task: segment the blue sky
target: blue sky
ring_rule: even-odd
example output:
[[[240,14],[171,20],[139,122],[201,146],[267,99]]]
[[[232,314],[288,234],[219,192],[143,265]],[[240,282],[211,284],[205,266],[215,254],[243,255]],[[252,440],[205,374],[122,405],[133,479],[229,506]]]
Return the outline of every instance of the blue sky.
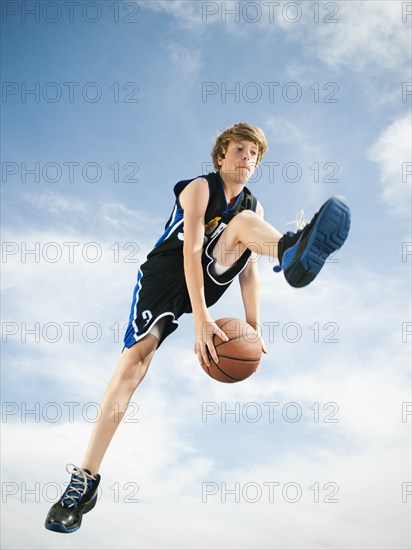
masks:
[[[410,492],[410,415],[401,415],[410,409],[410,285],[412,256],[401,252],[411,250],[411,198],[410,53],[412,15],[406,2],[290,2],[268,3],[171,1],[82,3],[78,7],[48,2],[2,2],[2,136],[3,344],[2,358],[3,442],[3,546],[9,548],[219,548],[409,548],[411,495],[402,499],[402,489]],[[63,489],[66,462],[80,463],[92,424],[84,415],[99,401],[121,350],[122,328],[127,321],[137,267],[159,237],[173,206],[173,184],[211,170],[210,153],[216,133],[241,120],[257,125],[265,131],[270,148],[251,187],[263,205],[266,219],[283,232],[301,207],[309,219],[328,196],[342,193],[352,206],[352,229],[347,243],[309,288],[297,291],[272,271],[273,262],[260,258],[262,331],[269,351],[254,377],[233,386],[210,381],[194,360],[192,317],[182,317],[179,329],[160,347],[146,378],[133,397],[137,414],[119,428],[102,466],[102,499],[76,535],[58,539],[42,527],[56,485]],[[211,310],[213,317],[244,316],[236,282]],[[239,488],[239,502],[229,494],[223,503],[223,487]],[[299,502],[289,502],[297,486],[302,491]],[[323,502],[335,487],[337,503]],[[126,502],[138,484],[138,502]],[[296,423],[288,419],[295,409],[303,415]],[[258,422],[249,421],[254,409],[262,414]],[[74,421],[69,417],[67,402],[74,403]],[[262,492],[259,502],[251,502],[253,490]],[[38,176],[24,174],[24,167],[40,171]],[[273,503],[268,487],[278,482]],[[37,412],[25,420],[24,410],[36,408]],[[24,93],[38,86],[39,98]],[[314,502],[315,487],[320,487],[320,502]],[[231,407],[239,416],[223,416]],[[39,17],[24,13],[37,8]],[[54,423],[53,411],[62,413]]]

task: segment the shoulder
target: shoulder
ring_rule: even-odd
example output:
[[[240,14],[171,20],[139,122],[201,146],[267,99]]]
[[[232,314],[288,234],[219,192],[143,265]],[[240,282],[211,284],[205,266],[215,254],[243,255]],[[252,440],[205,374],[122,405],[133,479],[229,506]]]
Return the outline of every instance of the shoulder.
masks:
[[[205,196],[209,199],[217,193],[218,176],[214,171],[209,174],[186,180],[182,180],[177,183],[174,188],[174,192],[179,206],[184,207],[181,201],[185,201],[185,197],[190,196],[191,200],[196,200],[201,199],[201,196]]]
[[[196,178],[192,178],[179,181],[174,187],[174,192],[177,198],[184,189],[189,186],[193,187],[197,187],[200,185],[209,185],[210,189],[212,189],[216,186],[217,180],[217,175],[215,172],[211,172],[210,174],[197,176]]]
[[[209,200],[209,183],[207,179],[203,177],[198,177],[186,183],[188,184],[177,194],[177,199],[184,211],[190,207],[191,210],[196,210],[205,211]]]
[[[189,185],[200,180],[202,180],[206,177],[202,176],[197,176],[199,177],[182,180],[181,180],[175,184],[174,188],[173,188],[176,198],[178,198],[180,193]]]

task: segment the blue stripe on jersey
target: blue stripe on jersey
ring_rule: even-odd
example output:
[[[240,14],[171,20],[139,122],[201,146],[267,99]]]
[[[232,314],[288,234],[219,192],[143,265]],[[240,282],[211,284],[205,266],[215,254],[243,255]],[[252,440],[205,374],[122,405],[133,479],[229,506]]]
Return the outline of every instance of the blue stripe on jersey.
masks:
[[[155,247],[164,242],[177,227],[183,223],[183,212],[182,210],[177,208],[177,204],[172,215],[173,217],[170,223],[167,227],[162,235],[158,240],[155,245]]]
[[[129,324],[132,323],[137,333],[137,327],[134,326],[134,322],[137,317],[137,305],[139,293],[142,285],[141,284],[141,279],[143,275],[143,274],[140,268],[138,269],[137,278],[137,282],[133,293],[133,297],[130,314],[129,319]]]

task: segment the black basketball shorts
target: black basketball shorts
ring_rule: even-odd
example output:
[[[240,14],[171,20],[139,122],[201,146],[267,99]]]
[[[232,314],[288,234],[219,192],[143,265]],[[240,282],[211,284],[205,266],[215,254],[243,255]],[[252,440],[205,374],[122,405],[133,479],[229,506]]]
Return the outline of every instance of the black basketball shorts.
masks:
[[[179,326],[178,319],[184,313],[191,313],[191,304],[186,284],[183,263],[183,254],[181,249],[169,253],[156,254],[155,248],[145,263],[142,264],[137,273],[137,282],[134,290],[128,325],[124,339],[124,346],[129,348],[148,334],[156,323],[162,319],[162,328],[158,346]],[[202,264],[204,276],[204,289],[207,308],[216,303],[237,276],[246,266],[251,254],[251,250],[246,250],[234,265],[230,267],[221,275],[216,275],[213,266],[214,262],[213,251],[219,237],[220,232],[204,246],[202,257]]]

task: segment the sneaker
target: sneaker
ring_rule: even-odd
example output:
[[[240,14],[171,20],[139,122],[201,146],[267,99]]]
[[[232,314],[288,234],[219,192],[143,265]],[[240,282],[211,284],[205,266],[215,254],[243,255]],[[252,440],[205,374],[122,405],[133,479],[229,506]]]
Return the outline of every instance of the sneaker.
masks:
[[[70,533],[79,529],[81,525],[83,515],[89,511],[95,506],[97,499],[97,490],[100,480],[100,475],[92,476],[88,470],[80,468],[72,464],[67,464],[66,469],[72,476],[69,484],[59,501],[52,506],[47,516],[45,523],[45,527],[50,530],[63,533]],[[68,470],[71,465],[73,471]]]
[[[329,255],[340,248],[345,241],[349,233],[351,216],[348,204],[342,196],[334,196],[324,203],[320,210],[306,226],[294,233],[288,232],[278,242],[278,255],[280,266],[274,267],[275,272],[283,270],[287,282],[294,287],[304,287],[313,281],[322,268]]]

